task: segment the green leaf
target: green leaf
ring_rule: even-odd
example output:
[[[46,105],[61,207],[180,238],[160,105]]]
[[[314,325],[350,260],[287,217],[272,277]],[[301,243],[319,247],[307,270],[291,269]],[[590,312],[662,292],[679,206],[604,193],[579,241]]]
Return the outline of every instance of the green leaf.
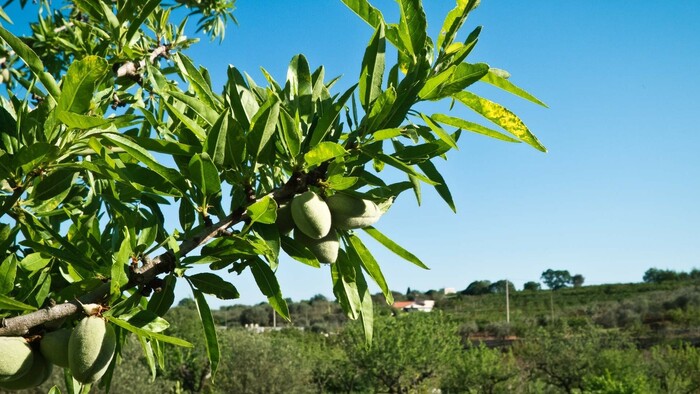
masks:
[[[428,270],[429,268],[419,259],[417,257],[400,246],[373,227],[370,226],[362,229],[366,232],[376,240],[397,255],[421,268]]]
[[[493,138],[509,142],[520,143],[521,141],[495,130],[483,126],[479,124],[467,121],[466,120],[441,114],[434,114],[430,117],[435,121],[479,134],[481,134]]]
[[[448,13],[444,21],[438,37],[437,46],[441,52],[444,52],[448,46],[452,44],[458,32],[463,24],[466,20],[469,13],[475,8],[479,1],[480,0],[457,0],[457,4],[455,8]]]
[[[157,139],[142,137],[131,137],[136,144],[147,150],[175,156],[185,156],[189,157],[199,152],[199,148],[195,146],[167,140],[163,139]]]
[[[444,179],[438,171],[435,166],[431,161],[425,161],[417,164],[419,167],[429,178],[438,183],[439,184],[433,185],[440,196],[448,205],[452,210],[452,211],[456,213],[456,207],[450,191]]]
[[[235,67],[229,66],[227,73],[228,79],[226,89],[228,99],[228,103],[235,118],[246,130],[250,128],[250,120],[254,112],[250,114],[246,109],[245,102],[249,102],[257,104],[254,99],[250,101],[250,95],[242,75]]]
[[[61,94],[58,99],[57,108],[57,112],[66,111],[81,115],[86,113],[90,108],[93,94],[97,85],[105,76],[109,70],[109,64],[106,60],[97,56],[87,56],[82,59],[71,64],[63,79]]]
[[[281,246],[285,253],[289,256],[298,261],[302,263],[316,268],[320,268],[322,266],[318,260],[310,250],[302,245],[291,238],[287,236],[281,236]]]
[[[111,264],[111,270],[110,293],[113,298],[121,294],[121,286],[125,285],[129,280],[127,271],[126,270],[130,262],[132,253],[131,246],[130,232],[126,229],[123,233],[123,239],[117,252],[113,254]],[[115,231],[115,235],[120,233]]]
[[[31,196],[35,212],[47,212],[52,211],[60,205],[71,191],[71,187],[78,174],[70,170],[59,170],[53,172],[35,184],[32,191]]]
[[[67,111],[61,111],[57,113],[58,119],[67,126],[72,129],[86,130],[94,128],[99,128],[110,125],[113,121],[113,119],[99,117],[79,114]]]
[[[170,103],[168,99],[160,101],[164,104],[170,116],[179,120],[186,126],[188,130],[195,134],[198,139],[202,141],[206,138],[206,132],[196,121],[192,119],[183,112],[179,110],[176,106]]]
[[[35,143],[28,146],[24,146],[18,151],[13,164],[14,165],[21,168],[24,173],[28,173],[34,170],[42,164],[50,161],[57,157],[59,152],[59,147],[46,143],[40,142],[39,143]]]
[[[452,66],[439,74],[434,76],[427,80],[425,84],[418,94],[419,97],[424,100],[438,100],[449,96],[462,90],[483,78],[488,73],[489,65],[482,63],[473,64],[465,63],[460,64]]]
[[[184,192],[188,189],[183,177],[179,172],[175,170],[162,165],[145,149],[129,137],[124,135],[111,133],[106,133],[102,135],[114,144],[125,150],[130,155],[137,160],[141,162],[179,190]]]
[[[216,330],[216,325],[207,302],[203,293],[195,288],[192,282],[189,282],[193,292],[200,319],[202,324],[208,358],[210,362],[212,376],[215,376],[220,359],[220,350]]]
[[[299,155],[301,147],[302,133],[299,126],[299,122],[295,119],[283,108],[280,109],[280,130],[282,134],[282,138],[281,139],[287,148],[291,157],[294,158]]]
[[[453,95],[454,98],[473,110],[535,148],[546,153],[546,149],[530,131],[520,118],[504,107],[498,104],[466,91],[462,91]]]
[[[10,310],[29,311],[33,311],[37,309],[36,307],[29,305],[25,304],[10,297],[4,295],[0,295],[0,310]]]
[[[394,300],[390,289],[382,273],[378,263],[367,247],[363,243],[360,238],[354,235],[348,236],[351,246],[348,252],[350,256],[361,264],[364,269],[381,289],[388,305],[392,305]]]
[[[400,11],[399,36],[401,39],[404,49],[411,55],[419,55],[426,45],[427,38],[426,33],[427,25],[426,16],[422,7],[421,0],[398,0]]]
[[[375,141],[379,141],[396,137],[403,135],[404,129],[402,128],[392,128],[386,129],[378,130],[372,133],[372,136]]]
[[[188,167],[191,181],[200,188],[200,189],[205,196],[210,196],[215,195],[221,191],[221,182],[218,170],[216,166],[207,153],[203,153],[194,155],[189,162]]]
[[[326,135],[331,131],[335,122],[348,99],[351,97],[357,85],[357,83],[345,91],[337,101],[335,101],[330,110],[322,115],[308,140],[308,146],[312,147],[318,144],[325,139]]]
[[[382,85],[385,67],[385,53],[386,45],[385,40],[384,23],[380,22],[366,50],[363,58],[359,86],[359,93],[360,103],[367,112],[374,101],[382,92]]]
[[[493,69],[489,69],[489,72],[481,78],[481,81],[488,83],[510,93],[544,107],[547,108],[549,107],[544,103],[526,91],[512,83],[507,79],[497,74]]]
[[[190,83],[190,87],[194,92],[196,97],[203,101],[208,107],[218,109],[219,105],[217,100],[208,82],[199,70],[195,67],[190,58],[179,52],[172,56],[182,73]]]
[[[168,329],[170,325],[166,320],[151,311],[145,310],[136,310],[135,313],[131,312],[126,315],[120,315],[120,319],[126,320],[130,324],[136,327],[155,333],[159,333]]]
[[[17,257],[13,254],[9,254],[3,261],[0,265],[0,295],[5,295],[11,292],[14,288],[17,269]]]
[[[148,17],[160,4],[162,0],[150,0],[141,6],[138,15],[129,21],[129,28],[126,33],[124,37],[124,41],[130,46],[136,43],[131,41],[136,37],[139,37],[135,35],[139,30],[141,26]]]
[[[428,178],[424,175],[417,172],[412,166],[408,165],[396,158],[382,153],[376,153],[362,150],[367,154],[374,159],[387,164],[408,174],[414,176],[420,180],[426,183],[431,185],[435,185],[436,183]]]
[[[437,135],[439,139],[446,143],[450,147],[458,150],[458,147],[456,143],[452,138],[449,133],[448,133],[437,124],[434,120],[427,116],[421,113],[421,118],[425,121],[428,127]]]
[[[42,255],[41,253],[36,252],[27,255],[20,261],[19,265],[23,270],[31,272],[35,272],[41,270],[46,267],[51,260],[49,256]]]
[[[343,285],[337,287],[341,295],[338,300],[347,300],[355,318],[360,318],[364,330],[366,342],[369,347],[372,341],[373,315],[373,305],[370,292],[362,271],[360,262],[355,254],[346,255],[345,253],[340,253],[337,261],[332,267],[332,275],[334,276],[334,284],[339,282]],[[334,286],[334,292],[336,292],[336,286]],[[337,266],[337,271],[333,270]]]
[[[212,295],[220,299],[228,300],[232,299],[236,299],[240,297],[240,295],[236,288],[230,283],[225,281],[220,277],[212,273],[200,273],[186,277],[198,290],[204,293]]]
[[[293,56],[289,65],[287,73],[287,81],[289,85],[290,101],[291,99],[302,120],[308,121],[314,114],[312,99],[312,83],[309,65],[306,58],[301,54]]]
[[[313,146],[304,156],[305,166],[307,169],[327,161],[340,157],[348,153],[341,145],[333,142],[325,141]]]
[[[396,101],[397,97],[395,88],[391,86],[378,97],[373,103],[370,111],[366,119],[366,130],[370,133],[382,127],[390,114]]]
[[[176,280],[175,275],[168,275],[164,278],[164,282],[160,289],[153,294],[150,299],[147,306],[147,310],[152,312],[162,317],[170,308],[174,302],[174,292]]]
[[[266,102],[253,117],[251,121],[251,130],[248,136],[248,151],[256,160],[271,138],[274,134],[280,110],[280,103],[275,95],[270,94]]]
[[[277,313],[288,321],[291,321],[287,304],[282,295],[280,287],[276,277],[270,266],[260,259],[258,257],[251,260],[250,266],[257,285],[263,294],[267,297],[270,304]]]
[[[44,71],[45,68],[38,55],[20,39],[0,26],[0,36],[15,52],[27,65],[31,71],[39,80],[47,90],[48,94],[55,99],[58,99],[61,93],[58,85],[50,73]]]
[[[274,224],[277,218],[277,204],[273,198],[269,196],[264,196],[264,197],[247,207],[246,211],[252,223],[257,222],[267,224]]]
[[[174,337],[140,328],[131,324],[125,320],[115,317],[111,317],[107,320],[113,324],[137,335],[141,337],[145,337],[150,339],[172,344],[178,346],[188,348],[193,348],[194,346],[190,342]]]
[[[211,158],[214,164],[219,168],[224,168],[225,165],[231,165],[233,158],[233,153],[229,149],[231,145],[228,140],[229,138],[233,138],[233,136],[229,134],[229,124],[230,110],[227,108],[217,119],[207,134],[204,144],[204,150]]]
[[[211,126],[216,122],[219,116],[217,110],[209,105],[198,97],[191,96],[173,88],[162,93],[173,97],[182,102],[200,116],[205,122]]]

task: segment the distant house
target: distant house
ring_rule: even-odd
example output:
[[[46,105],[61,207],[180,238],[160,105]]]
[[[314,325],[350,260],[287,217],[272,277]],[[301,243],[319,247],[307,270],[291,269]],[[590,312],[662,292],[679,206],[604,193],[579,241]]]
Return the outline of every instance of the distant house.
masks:
[[[435,300],[419,300],[417,301],[399,301],[395,302],[392,306],[397,309],[400,309],[407,312],[419,311],[426,312],[431,312],[434,306]]]

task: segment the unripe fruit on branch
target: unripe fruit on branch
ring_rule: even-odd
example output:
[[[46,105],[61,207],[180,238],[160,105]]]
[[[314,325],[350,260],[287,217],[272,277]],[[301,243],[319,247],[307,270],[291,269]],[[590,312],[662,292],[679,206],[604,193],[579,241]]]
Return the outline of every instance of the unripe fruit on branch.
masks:
[[[321,263],[328,264],[336,263],[338,256],[340,245],[338,235],[336,231],[332,230],[324,237],[320,239],[314,239],[307,236],[297,228],[294,231],[294,239],[308,248]]]
[[[53,364],[63,368],[68,368],[69,366],[68,354],[69,346],[69,342],[72,332],[70,329],[65,328],[50,332],[45,334],[41,340],[40,345],[40,349],[41,353],[47,360]]]
[[[382,214],[378,206],[372,201],[359,198],[343,194],[336,194],[327,198],[327,204],[331,212],[333,225],[337,228],[343,230],[348,230],[362,228],[370,226],[378,221]]]
[[[69,342],[68,357],[70,370],[74,378],[81,383],[93,383],[100,379],[107,369],[114,355],[116,347],[116,338],[114,330],[103,318],[95,316],[90,316],[80,321],[73,330]]]
[[[287,234],[293,230],[295,225],[293,220],[291,206],[290,202],[280,204],[277,210],[277,216],[276,223],[278,230],[280,234]]]
[[[24,338],[20,337],[0,337],[0,382],[6,382],[19,379],[28,372],[31,367],[34,360],[34,355],[30,347]]]
[[[320,239],[326,236],[331,229],[331,213],[327,204],[315,192],[309,191],[295,197],[291,203],[292,216],[295,224],[304,234],[313,239]]]
[[[49,378],[53,370],[53,366],[39,353],[35,353],[33,359],[33,363],[27,372],[18,379],[7,382],[0,382],[0,388],[12,390],[20,390],[32,388],[39,386]]]

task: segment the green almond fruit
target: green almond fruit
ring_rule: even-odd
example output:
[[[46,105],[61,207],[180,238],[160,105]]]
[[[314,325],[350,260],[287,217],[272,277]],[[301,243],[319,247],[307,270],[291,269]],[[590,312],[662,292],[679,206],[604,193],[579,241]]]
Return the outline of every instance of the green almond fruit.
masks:
[[[324,237],[320,239],[314,239],[309,237],[297,228],[294,231],[294,239],[308,248],[321,263],[328,264],[336,263],[338,256],[340,245],[338,235],[336,231],[332,230]]]
[[[30,370],[34,360],[34,355],[29,345],[23,337],[0,337],[0,382],[6,382],[19,379]]]
[[[280,234],[289,234],[294,228],[295,224],[292,216],[291,203],[287,202],[279,205],[277,211],[277,218],[276,223],[278,230]]]
[[[291,210],[294,223],[304,234],[313,239],[320,239],[329,234],[332,224],[331,213],[326,202],[315,193],[311,191],[308,191],[295,197],[291,203]]]
[[[41,354],[35,352],[33,359],[33,363],[27,372],[18,379],[7,382],[0,382],[0,388],[11,390],[22,390],[37,387],[46,381],[51,375],[53,371],[53,365],[46,360]]]
[[[69,342],[72,332],[72,330],[65,328],[47,333],[44,335],[40,343],[40,352],[49,362],[63,368],[69,368],[69,357],[68,359]]]
[[[93,383],[100,379],[106,371],[114,355],[116,347],[116,337],[113,328],[102,318],[95,316],[90,316],[80,321],[73,330],[69,340],[68,351],[69,368],[74,378],[78,381],[85,384],[89,383]]]
[[[363,228],[370,226],[377,222],[382,214],[378,206],[372,201],[351,196],[344,194],[336,194],[327,198],[327,204],[331,212],[333,226],[341,230],[347,230]]]

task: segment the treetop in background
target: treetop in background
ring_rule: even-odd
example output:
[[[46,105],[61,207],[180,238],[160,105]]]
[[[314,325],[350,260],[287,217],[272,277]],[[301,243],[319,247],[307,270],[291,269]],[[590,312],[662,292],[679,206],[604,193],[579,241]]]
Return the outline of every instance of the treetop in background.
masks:
[[[357,233],[363,233],[413,264],[426,268],[423,262],[372,225],[400,194],[411,189],[420,203],[422,185],[431,186],[454,211],[455,205],[450,190],[435,164],[455,148],[463,130],[510,142],[524,142],[543,152],[545,148],[516,115],[501,105],[466,90],[477,81],[487,83],[540,105],[544,104],[509,81],[507,72],[467,60],[482,30],[478,26],[461,41],[455,39],[478,0],[459,0],[446,17],[435,42],[426,34],[426,16],[419,0],[399,0],[399,22],[387,23],[380,11],[364,0],[342,1],[373,29],[361,64],[357,83],[345,91],[333,91],[338,78],[327,80],[323,66],[312,68],[302,54],[292,57],[284,83],[279,83],[266,71],[264,85],[230,65],[224,89],[212,87],[208,70],[195,64],[185,53],[197,40],[186,36],[188,18],[172,23],[172,9],[185,5],[199,18],[197,29],[214,38],[223,38],[225,23],[233,19],[233,1],[184,1],[168,6],[157,1],[73,1],[58,10],[41,1],[31,36],[20,38],[0,26],[2,77],[8,94],[0,99],[0,182],[0,243],[5,251],[0,260],[0,305],[4,319],[0,334],[40,340],[46,332],[75,326],[85,308],[93,308],[115,330],[117,355],[128,333],[139,337],[152,375],[163,365],[163,343],[190,346],[189,342],[163,334],[170,324],[162,317],[173,305],[175,281],[184,281],[191,287],[201,323],[213,375],[221,358],[215,326],[204,294],[224,299],[238,298],[238,290],[216,273],[251,271],[258,286],[281,317],[291,318],[275,274],[282,254],[316,268],[329,261],[334,294],[348,317],[361,320],[368,343],[372,337],[373,308],[367,280],[375,281],[391,305],[393,297],[378,263]],[[417,103],[440,100],[448,113],[454,103],[462,104],[493,124],[491,128],[447,113],[426,114],[416,110]],[[364,211],[355,214],[330,204],[331,199],[354,199]],[[319,199],[309,210],[293,207],[298,196],[311,192]],[[176,205],[179,216],[166,221],[162,206]],[[387,42],[399,52],[395,63],[385,57]],[[108,387],[116,363],[113,359],[101,381]],[[407,179],[387,184],[389,169]],[[209,271],[193,274],[190,268],[206,265]],[[318,216],[328,204],[332,220]],[[291,230],[285,206],[292,204],[292,213]]]

